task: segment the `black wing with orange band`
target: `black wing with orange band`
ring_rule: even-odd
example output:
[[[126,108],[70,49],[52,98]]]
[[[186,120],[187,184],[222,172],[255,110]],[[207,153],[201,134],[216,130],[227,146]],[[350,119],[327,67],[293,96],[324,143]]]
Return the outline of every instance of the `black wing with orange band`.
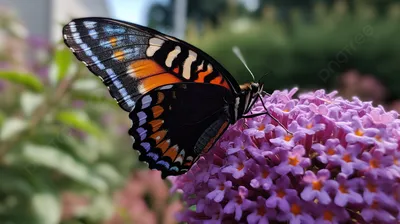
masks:
[[[64,41],[79,60],[85,63],[89,70],[101,78],[109,90],[111,95],[125,111],[129,112],[134,108],[137,101],[142,95],[162,85],[185,82],[210,83],[224,87],[233,93],[237,93],[241,90],[234,78],[217,62],[201,50],[185,42],[161,33],[155,30],[135,24],[107,18],[93,18],[74,19],[63,28]]]

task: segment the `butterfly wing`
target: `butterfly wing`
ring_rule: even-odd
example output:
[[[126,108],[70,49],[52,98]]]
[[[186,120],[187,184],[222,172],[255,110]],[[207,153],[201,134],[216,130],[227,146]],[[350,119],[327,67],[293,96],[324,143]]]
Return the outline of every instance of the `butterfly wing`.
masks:
[[[186,172],[193,164],[201,154],[208,151],[219,137],[224,133],[229,124],[228,107],[227,101],[232,100],[232,93],[224,87],[205,83],[179,83],[176,84],[159,87],[145,94],[138,100],[134,109],[130,112],[129,116],[132,121],[132,126],[129,133],[134,139],[133,148],[140,152],[139,160],[148,162],[150,168],[161,170],[163,178],[170,175],[179,175]]]
[[[82,18],[73,20],[63,28],[64,42],[73,52],[78,59],[83,62],[91,71],[102,79],[104,84],[108,87],[111,95],[123,109],[129,112],[134,108],[137,101],[142,95],[162,85],[184,82],[207,83],[221,86],[233,92],[240,92],[239,86],[233,77],[217,62],[201,50],[185,42],[143,26],[107,18]]]

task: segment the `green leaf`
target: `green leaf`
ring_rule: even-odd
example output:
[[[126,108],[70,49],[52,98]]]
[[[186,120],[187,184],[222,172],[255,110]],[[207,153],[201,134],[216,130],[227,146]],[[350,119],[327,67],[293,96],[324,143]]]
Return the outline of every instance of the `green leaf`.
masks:
[[[110,219],[114,212],[113,203],[113,199],[108,196],[103,194],[104,195],[100,195],[96,196],[92,202],[92,206],[88,209],[87,214],[87,215],[91,220],[96,222],[97,223],[103,220],[105,220]]]
[[[0,183],[0,190],[3,192],[14,192],[21,193],[21,194],[29,196],[29,195],[33,194],[34,190],[32,187],[32,185],[28,182],[27,175],[30,175],[27,171],[20,169],[19,170],[14,167],[0,167],[0,179],[2,180]]]
[[[116,108],[117,108],[117,103],[115,100],[108,96],[104,96],[104,92],[101,93],[97,92],[93,92],[75,91],[71,93],[73,99],[78,100],[82,100],[86,102],[84,103],[91,104],[105,104],[113,106]]]
[[[0,127],[1,127],[6,119],[6,115],[2,112],[0,110]]]
[[[77,65],[73,63],[72,62],[73,55],[70,51],[69,49],[62,47],[64,48],[56,50],[52,64],[50,66],[49,78],[51,83],[55,85],[56,84],[61,80],[65,78],[67,75],[71,74],[77,70]]]
[[[7,120],[6,120],[3,125],[0,131],[0,140],[4,140],[10,138],[23,131],[28,127],[28,123],[24,120],[17,118],[11,118]]]
[[[64,152],[63,152],[56,148],[48,146],[41,146],[28,144],[23,147],[22,151],[19,156],[20,156],[24,159],[26,163],[35,164],[39,166],[45,167],[56,170],[61,173],[69,177],[74,180],[84,184],[91,187],[100,192],[107,191],[108,187],[104,180],[95,173],[87,166],[77,161],[71,156]]]
[[[115,168],[109,164],[104,163],[100,163],[95,167],[95,171],[100,175],[109,181],[109,183],[117,184],[122,183],[123,179],[123,178]]]
[[[37,217],[38,221],[38,223],[47,224],[54,224],[59,223],[61,216],[61,206],[59,201],[56,195],[53,193],[49,191],[44,191],[46,192],[41,192],[34,195],[32,198],[31,202],[33,210]]]
[[[72,86],[72,89],[80,91],[95,91],[100,89],[100,91],[104,93],[105,91],[104,89],[100,88],[101,83],[99,79],[91,78],[88,78],[84,79],[80,79],[74,82]]]
[[[0,71],[0,79],[3,79],[13,83],[22,85],[33,91],[38,92],[42,92],[44,88],[43,85],[38,77],[33,74],[29,73],[23,73],[11,71]]]
[[[56,119],[66,125],[88,133],[94,135],[98,137],[100,137],[102,133],[101,129],[92,121],[88,118],[87,114],[82,111],[76,111],[78,110],[74,111],[65,111],[61,112],[56,115]]]
[[[43,95],[39,94],[35,94],[30,92],[23,92],[20,98],[21,107],[23,111],[26,116],[31,116],[32,114],[38,106],[42,103],[44,99]]]

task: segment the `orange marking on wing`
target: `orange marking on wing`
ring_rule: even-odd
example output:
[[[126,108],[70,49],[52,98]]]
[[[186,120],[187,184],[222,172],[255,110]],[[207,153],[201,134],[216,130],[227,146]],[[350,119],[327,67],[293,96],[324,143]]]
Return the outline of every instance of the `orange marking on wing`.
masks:
[[[175,67],[173,70],[174,73],[179,74],[179,67]]]
[[[153,76],[151,76],[151,75],[143,79],[142,82],[143,91],[147,92],[155,88],[163,85],[181,82],[181,80],[175,76],[169,73],[163,73]]]
[[[164,108],[158,105],[157,105],[153,107],[152,106],[153,117],[156,118],[160,116],[164,111]]]
[[[124,58],[124,52],[122,51],[115,51],[113,55],[116,59],[122,61]]]
[[[152,127],[152,131],[155,132],[162,126],[163,122],[163,120],[161,119],[156,119],[158,120],[153,120],[147,123],[150,124]]]
[[[227,83],[225,79],[224,79],[222,83],[219,85],[221,85],[226,88],[229,89],[230,89],[230,87],[228,83]]]
[[[154,61],[150,59],[141,59],[143,60],[138,60],[131,63],[130,65],[130,69],[134,70],[133,71],[130,75],[134,77],[139,79],[143,79],[152,75],[163,73],[166,71],[158,64]]]
[[[230,89],[229,85],[228,84],[225,79],[224,80],[221,74],[218,74],[220,75],[215,78],[216,79],[211,80],[211,82],[210,83],[223,86],[224,87],[228,89]]]
[[[165,153],[168,148],[170,145],[171,144],[167,141],[163,141],[159,144],[158,144],[157,148],[158,148],[163,152],[161,153]]]
[[[162,92],[158,92],[157,95],[157,103],[155,104],[159,104],[164,100],[165,96]]]
[[[113,46],[111,47],[115,47],[117,42],[117,38],[115,37],[111,37],[109,40],[109,43]]]
[[[204,78],[208,75],[213,71],[213,69],[211,65],[209,65],[208,64],[207,69],[208,70],[201,72],[198,73],[198,77],[195,81],[195,82],[199,82],[203,83],[204,82]]]
[[[204,83],[204,78],[213,72],[213,69],[211,65],[209,64],[206,71],[200,72],[198,73],[198,77],[195,81],[195,82],[199,82]],[[219,75],[217,77],[210,81],[210,83],[217,85],[223,86],[224,87],[228,89],[230,89],[230,87],[228,83],[224,80],[223,81],[222,76],[219,72]]]
[[[163,140],[167,132],[166,130],[160,130],[162,131],[158,131],[150,136],[150,138],[154,139],[156,142],[156,144],[159,144],[160,141]]]
[[[223,132],[228,125],[228,122],[227,121],[223,123],[223,124],[215,136],[212,138],[210,140],[205,147],[202,152],[202,153],[206,153],[211,148],[213,144],[216,140]]]
[[[222,83],[222,76],[217,76],[217,77],[210,81],[210,83],[218,85],[221,83]]]
[[[174,146],[170,148],[169,148],[163,156],[170,157],[172,161],[174,161],[178,153],[178,147]]]

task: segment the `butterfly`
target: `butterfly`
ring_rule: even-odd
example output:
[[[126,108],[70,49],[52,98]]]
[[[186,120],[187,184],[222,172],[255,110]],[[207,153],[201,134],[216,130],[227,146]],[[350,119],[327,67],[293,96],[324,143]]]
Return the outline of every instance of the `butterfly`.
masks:
[[[140,152],[139,160],[147,162],[150,169],[160,170],[162,178],[179,175],[188,171],[201,155],[210,149],[230,125],[242,118],[258,116],[262,114],[269,114],[267,108],[263,113],[246,115],[263,92],[263,84],[255,82],[239,85],[232,75],[220,64],[205,52],[186,42],[144,26],[108,18],[91,17],[75,19],[63,27],[63,37],[65,43],[79,60],[83,62],[91,72],[98,76],[108,88],[111,95],[123,110],[129,112],[129,117],[132,123],[129,133],[133,140],[133,148]]]

